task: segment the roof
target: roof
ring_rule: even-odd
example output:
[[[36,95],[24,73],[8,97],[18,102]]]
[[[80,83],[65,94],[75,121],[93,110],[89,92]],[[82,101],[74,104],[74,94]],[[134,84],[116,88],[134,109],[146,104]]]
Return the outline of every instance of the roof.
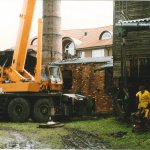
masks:
[[[99,71],[109,68],[113,68],[113,61],[109,61],[111,62],[108,62],[103,65],[96,68],[95,67],[95,71]]]
[[[103,63],[107,62],[105,63],[112,62],[113,58],[112,56],[107,56],[109,57],[103,57],[89,58],[81,58],[83,59],[79,58],[69,59],[57,62],[54,63],[59,65],[63,64],[80,64],[95,63]]]
[[[112,43],[112,39],[100,40],[99,39],[100,35],[105,31],[107,31],[111,33],[113,32],[113,26],[111,25],[109,26],[94,28],[84,29],[80,29],[64,30],[62,32],[63,38],[71,37],[69,38],[73,39],[77,39],[81,41],[81,44],[79,45],[77,45],[76,50],[82,49],[85,48],[96,47],[110,45],[111,47]]]
[[[111,25],[109,26],[100,27],[96,28],[83,29],[79,29],[63,30],[62,31],[62,38],[65,39],[69,39],[73,41],[76,47],[76,50],[79,50],[84,48],[99,47],[112,46],[112,39],[100,40],[99,39],[100,35],[105,31],[107,31],[111,33],[113,33],[113,26]],[[35,49],[37,49],[37,45],[29,45],[29,49],[37,50]],[[32,40],[38,38],[36,37],[32,37],[34,38],[30,39],[30,44]],[[87,33],[87,35],[84,34]]]

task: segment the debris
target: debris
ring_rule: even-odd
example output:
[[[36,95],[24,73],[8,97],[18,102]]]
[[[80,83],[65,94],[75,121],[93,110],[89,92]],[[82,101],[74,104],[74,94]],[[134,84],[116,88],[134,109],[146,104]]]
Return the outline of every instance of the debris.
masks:
[[[114,132],[110,134],[112,136],[116,138],[121,138],[125,136],[126,134],[127,136],[127,132],[125,131],[117,131],[119,132]]]
[[[52,128],[61,127],[65,125],[59,122],[49,121],[49,122],[45,124],[41,124],[40,123],[39,128]]]

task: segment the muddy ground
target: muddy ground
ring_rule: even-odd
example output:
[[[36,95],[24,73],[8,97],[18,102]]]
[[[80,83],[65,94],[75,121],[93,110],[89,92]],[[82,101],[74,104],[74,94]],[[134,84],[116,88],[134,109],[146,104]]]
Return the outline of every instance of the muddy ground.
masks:
[[[71,132],[70,133],[69,135],[65,136],[61,139],[63,139],[64,148],[67,149],[105,149],[109,147],[108,144],[101,139],[97,136],[92,134],[86,133],[88,132],[81,131],[78,129],[68,129],[70,128],[66,129]]]
[[[108,144],[107,144],[101,139],[99,137],[80,130],[78,129],[65,127],[65,126],[59,128],[43,129],[39,129],[37,124],[28,123],[23,125],[24,124],[18,125],[20,124],[10,123],[2,123],[0,126],[0,149],[49,149],[53,148],[72,149],[104,149],[108,148]],[[55,134],[57,134],[56,138]],[[25,128],[23,127],[26,126]],[[48,133],[50,134],[45,134]],[[57,146],[60,145],[59,147]]]
[[[0,149],[35,149],[42,148],[40,149],[45,148],[43,149],[48,148],[50,148],[46,145],[40,143],[40,142],[33,140],[32,139],[32,138],[27,135],[23,133],[21,133],[21,132],[9,127],[2,127],[1,126],[0,131],[4,131],[5,133],[5,135],[0,137]]]

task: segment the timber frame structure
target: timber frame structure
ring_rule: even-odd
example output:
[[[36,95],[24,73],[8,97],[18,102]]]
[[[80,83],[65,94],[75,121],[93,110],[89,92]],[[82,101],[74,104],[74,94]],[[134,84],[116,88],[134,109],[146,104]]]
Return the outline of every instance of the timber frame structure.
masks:
[[[119,116],[123,118],[128,115],[132,112],[136,111],[136,103],[135,105],[136,99],[135,95],[140,85],[145,85],[146,89],[150,90],[150,72],[148,71],[150,67],[150,18],[149,14],[150,10],[150,1],[114,1],[114,26],[113,33],[114,31],[113,42],[113,73],[114,85],[115,89],[119,89],[118,94],[114,98],[115,105]],[[126,88],[130,95],[130,104],[126,99],[126,92],[125,94]]]
[[[113,34],[114,32],[113,41],[113,64],[114,68],[113,75],[115,83],[113,83],[117,86],[119,86],[118,79],[123,78],[124,81],[127,78],[133,78],[139,81],[134,81],[138,84],[142,84],[143,81],[138,80],[143,78],[145,79],[150,78],[150,73],[147,72],[148,66],[150,66],[150,44],[149,40],[150,36],[150,20],[149,16],[150,8],[150,2],[148,1],[114,1],[114,25]],[[125,82],[126,85],[126,80]]]

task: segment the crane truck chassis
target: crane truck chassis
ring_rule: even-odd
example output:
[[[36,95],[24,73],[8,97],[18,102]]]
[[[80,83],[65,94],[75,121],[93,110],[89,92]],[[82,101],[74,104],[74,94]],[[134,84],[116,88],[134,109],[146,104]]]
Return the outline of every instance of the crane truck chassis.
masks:
[[[46,93],[40,92],[42,93],[1,93],[0,96],[0,116],[4,117],[4,118],[8,117],[11,121],[16,122],[22,122],[27,121],[30,117],[33,121],[40,122],[47,122],[50,116],[64,115],[65,116],[73,116],[90,115],[92,110],[90,105],[88,104],[92,101],[90,100],[89,100],[85,97],[81,95],[73,94],[52,93]]]
[[[5,63],[0,68],[0,115],[5,118],[9,118],[12,122],[23,122],[30,118],[37,122],[47,122],[50,116],[55,116],[59,114],[67,116],[78,115],[84,115],[91,114],[93,106],[93,101],[89,100],[84,96],[76,94],[63,94],[62,89],[63,83],[61,71],[59,67],[54,65],[48,64],[44,66],[41,65],[42,55],[42,21],[40,18],[39,20],[38,37],[37,58],[36,66],[34,72],[35,72],[34,76],[30,74],[31,73],[24,69],[27,51],[29,37],[35,4],[36,0],[24,0],[24,3],[22,13],[20,16],[20,25],[19,29],[11,66],[7,67],[6,68]]]

